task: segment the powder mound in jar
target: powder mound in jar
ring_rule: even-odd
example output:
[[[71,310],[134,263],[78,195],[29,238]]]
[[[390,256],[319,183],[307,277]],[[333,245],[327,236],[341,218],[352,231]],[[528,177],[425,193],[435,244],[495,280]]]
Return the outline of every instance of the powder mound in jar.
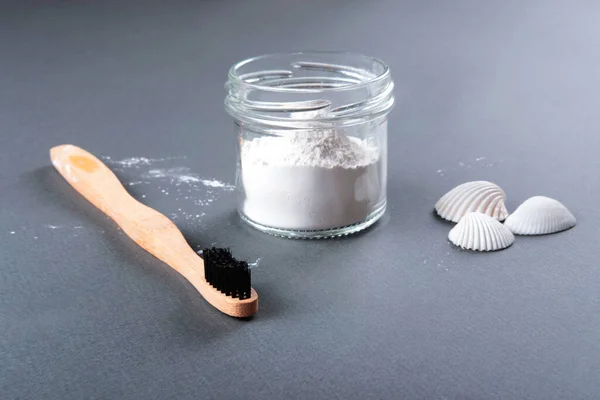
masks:
[[[299,132],[279,137],[263,137],[245,142],[242,151],[242,155],[247,162],[269,166],[299,166],[332,168],[336,167],[347,168],[354,168],[367,165],[377,161],[379,157],[378,150],[359,139],[339,134],[333,131],[324,132]]]
[[[382,163],[378,149],[363,140],[329,131],[296,132],[280,136],[264,136],[243,142],[241,153],[241,179],[244,191],[242,211],[248,219],[264,226],[290,230],[327,230],[364,222],[372,212],[385,201],[385,186]]]

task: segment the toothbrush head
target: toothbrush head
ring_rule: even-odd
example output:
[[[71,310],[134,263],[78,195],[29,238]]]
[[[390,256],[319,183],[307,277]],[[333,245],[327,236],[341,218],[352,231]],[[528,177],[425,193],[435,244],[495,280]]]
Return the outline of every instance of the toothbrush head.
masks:
[[[233,257],[229,249],[212,247],[203,250],[202,255],[204,262],[204,273],[206,281],[217,290],[224,294],[233,298],[246,299],[251,297],[251,273],[247,262],[238,260]]]

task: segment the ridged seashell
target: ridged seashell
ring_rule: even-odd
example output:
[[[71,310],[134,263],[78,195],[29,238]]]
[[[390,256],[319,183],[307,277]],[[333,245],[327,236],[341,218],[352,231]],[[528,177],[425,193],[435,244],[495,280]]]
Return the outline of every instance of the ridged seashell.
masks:
[[[440,217],[453,222],[458,222],[467,212],[480,212],[502,222],[509,215],[505,206],[506,195],[503,190],[497,185],[493,183],[485,181],[472,181],[460,185],[451,190],[438,200],[435,206],[436,211]]]
[[[465,215],[449,233],[448,238],[452,243],[462,248],[477,251],[495,251],[507,248],[513,244],[514,240],[514,236],[512,232],[501,223],[495,219],[487,215],[476,212],[470,212]]]
[[[576,225],[576,219],[573,215],[563,204],[556,200],[543,196],[535,196],[528,199],[524,202],[506,219],[505,226],[515,234],[522,235],[540,235],[554,233],[568,229]]]

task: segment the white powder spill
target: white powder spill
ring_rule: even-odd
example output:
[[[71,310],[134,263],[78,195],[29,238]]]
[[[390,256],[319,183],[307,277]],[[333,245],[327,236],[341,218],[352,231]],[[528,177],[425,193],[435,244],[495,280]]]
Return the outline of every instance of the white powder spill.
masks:
[[[488,168],[493,167],[497,165],[502,163],[502,160],[498,161],[496,161],[485,165],[485,168]]]
[[[101,158],[113,169],[120,172],[125,176],[121,177],[126,187],[135,187],[138,191],[136,197],[141,200],[151,196],[155,191],[164,196],[169,196],[175,202],[174,206],[180,207],[177,212],[166,213],[171,219],[181,221],[199,222],[202,217],[207,214],[201,209],[215,203],[223,192],[231,192],[235,189],[234,185],[208,177],[202,177],[187,167],[174,164],[173,160],[179,160],[186,159],[185,155],[160,158],[136,157],[129,157],[122,159],[114,159],[108,155]],[[181,207],[183,201],[187,207]]]
[[[229,190],[233,190],[233,185],[226,184],[220,181],[214,179],[206,180],[208,179],[205,179],[201,180],[202,184],[209,187],[221,188],[225,188]]]
[[[203,212],[199,214],[193,213],[188,213],[184,211],[180,211],[179,213],[170,213],[169,216],[174,220],[196,221],[198,222],[200,218],[206,215],[207,214]]]
[[[180,159],[185,159],[185,156],[180,156],[161,158],[132,157],[127,158],[120,160],[114,160],[108,156],[104,156],[103,159],[109,164],[117,165],[123,167],[129,168],[133,167],[138,168],[141,166],[146,166],[154,164],[152,163],[164,162],[169,160]]]
[[[81,229],[84,227],[80,226],[65,226],[57,225],[47,224],[43,227],[53,230],[60,229]]]
[[[199,178],[189,174],[190,169],[185,167],[175,167],[173,168],[157,169],[153,169],[146,172],[142,174],[142,178],[147,179],[169,179],[172,183],[183,182],[198,182]]]
[[[193,200],[193,203],[198,206],[205,206],[209,205],[214,202],[214,198],[198,199],[200,198]]]
[[[469,159],[475,161],[470,163],[467,161],[458,161],[457,164],[459,166],[450,166],[445,169],[438,169],[436,172],[442,177],[451,173],[455,172],[459,169],[475,169],[490,168],[495,167],[503,163],[503,160],[499,159],[500,160],[490,161],[486,156],[480,156],[482,157],[471,158]]]
[[[63,228],[63,226],[49,225],[43,225],[47,228],[52,229],[58,229]]]
[[[174,184],[190,184],[199,183],[207,187],[220,188],[230,191],[234,189],[234,185],[229,184],[213,179],[203,179],[197,173],[190,172],[190,168],[184,167],[172,167],[174,168],[152,169],[142,174],[142,178],[147,179],[165,179]]]
[[[64,225],[44,224],[44,225],[32,227],[21,226],[14,230],[9,231],[9,235],[15,235],[19,234],[22,238],[22,234],[25,234],[30,231],[30,235],[25,236],[34,240],[43,240],[44,238],[53,237],[53,236],[50,232],[58,234],[62,237],[77,237],[78,235],[75,230],[83,229],[83,226],[79,225],[72,226]]]

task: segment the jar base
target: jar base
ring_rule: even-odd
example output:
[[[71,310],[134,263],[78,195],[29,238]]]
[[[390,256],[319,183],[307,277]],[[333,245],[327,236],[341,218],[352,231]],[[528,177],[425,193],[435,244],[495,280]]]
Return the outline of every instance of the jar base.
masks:
[[[384,201],[370,213],[364,221],[356,224],[346,226],[320,230],[301,230],[281,229],[263,225],[252,220],[245,216],[242,212],[237,211],[242,220],[254,228],[264,233],[276,236],[293,239],[323,239],[332,238],[350,235],[364,230],[372,225],[380,219],[384,214],[386,210],[386,201]]]

